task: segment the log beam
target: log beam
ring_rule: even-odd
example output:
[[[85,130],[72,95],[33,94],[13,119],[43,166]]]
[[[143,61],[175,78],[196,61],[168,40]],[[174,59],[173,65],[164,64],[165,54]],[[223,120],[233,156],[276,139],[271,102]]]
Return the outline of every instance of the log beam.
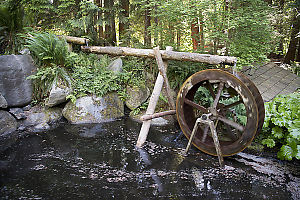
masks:
[[[237,58],[228,56],[222,56],[206,54],[192,53],[161,50],[160,51],[163,60],[170,60],[189,61],[206,63],[215,65],[218,64],[224,64],[233,65],[237,62]],[[152,49],[138,49],[126,47],[110,47],[90,46],[82,46],[81,49],[85,52],[95,53],[102,54],[108,54],[118,56],[129,56],[146,57],[150,57],[155,58],[154,50]]]
[[[68,36],[61,35],[57,35],[57,37],[61,38],[65,38],[68,43],[77,44],[83,45],[87,45],[89,41],[89,39],[76,37]]]

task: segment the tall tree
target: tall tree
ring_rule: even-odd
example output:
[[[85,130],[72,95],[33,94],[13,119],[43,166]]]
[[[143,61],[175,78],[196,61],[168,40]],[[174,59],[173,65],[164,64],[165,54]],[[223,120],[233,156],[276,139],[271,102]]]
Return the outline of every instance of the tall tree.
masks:
[[[145,3],[146,3],[145,7],[144,16],[144,44],[145,46],[149,46],[150,48],[151,44],[151,33],[149,29],[151,26],[151,22],[150,7],[149,0],[146,0]]]
[[[100,8],[97,14],[98,26],[98,36],[100,40],[104,38],[103,23],[103,18],[102,14],[103,16],[102,8],[103,4],[103,0],[96,0],[96,5]]]
[[[115,21],[115,15],[113,7],[114,7],[114,0],[104,0],[104,8],[105,10],[104,14],[105,18],[105,35],[104,35],[106,40],[109,45],[116,45],[116,38]]]
[[[300,14],[296,12],[292,22],[292,28],[289,45],[287,54],[286,54],[284,59],[284,63],[290,64],[292,62],[290,61],[295,61],[297,49],[297,46],[299,42],[299,38],[297,36],[300,30]],[[298,10],[300,8],[299,6]]]
[[[120,10],[119,21],[119,36],[122,43],[126,45],[128,42],[128,38],[126,39],[125,37],[126,33],[129,28],[129,20],[128,22],[129,16],[129,8],[130,4],[129,0],[120,0],[121,12]]]

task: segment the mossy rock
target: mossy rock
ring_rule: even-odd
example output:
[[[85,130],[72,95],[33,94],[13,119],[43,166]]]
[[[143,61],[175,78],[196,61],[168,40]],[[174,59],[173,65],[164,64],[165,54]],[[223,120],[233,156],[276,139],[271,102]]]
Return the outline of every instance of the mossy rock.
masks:
[[[82,97],[76,100],[75,104],[68,102],[63,110],[63,115],[69,122],[73,124],[94,123],[98,123],[115,120],[117,118],[124,117],[124,104],[119,98],[117,93],[110,93],[103,97],[89,96]]]

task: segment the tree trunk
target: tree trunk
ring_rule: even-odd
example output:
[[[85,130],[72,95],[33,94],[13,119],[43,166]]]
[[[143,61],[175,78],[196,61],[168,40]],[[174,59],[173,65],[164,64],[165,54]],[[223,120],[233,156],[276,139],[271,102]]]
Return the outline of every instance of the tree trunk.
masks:
[[[295,61],[296,54],[298,42],[299,38],[297,38],[297,34],[299,33],[300,27],[300,16],[295,15],[294,20],[293,18],[292,29],[291,34],[290,41],[287,54],[286,55],[284,59],[284,63],[289,64],[292,62],[290,61]]]
[[[298,47],[296,55],[296,62],[300,62],[300,40],[298,37]]]
[[[98,28],[98,36],[101,41],[104,37],[103,26],[103,24],[102,19],[103,21],[102,11],[100,11],[98,12],[98,16],[97,18],[99,22],[97,23],[99,23]],[[102,8],[103,3],[102,1],[104,0],[96,0],[96,5],[100,8]]]
[[[106,21],[105,30],[105,38],[108,44],[111,45],[116,45],[116,38],[115,21],[115,15],[113,11],[112,13],[113,4],[114,6],[114,1],[112,0],[104,0],[105,14]]]
[[[191,25],[191,33],[193,48],[193,50],[197,50],[199,46],[199,32],[198,19],[196,19],[198,18],[194,19]]]
[[[181,32],[180,28],[177,28],[177,37],[176,41],[177,45],[177,50],[181,49],[180,48],[181,42]]]
[[[119,37],[121,42],[122,42],[126,47],[128,43],[129,45],[128,39],[128,37],[126,41],[125,35],[127,30],[128,30],[129,26],[128,17],[129,19],[129,0],[120,0],[120,2],[122,10],[120,13],[119,26]]]
[[[205,45],[204,38],[204,25],[203,16],[201,12],[200,19],[200,28],[199,26],[200,30],[200,47],[203,51],[204,47],[204,43]]]
[[[145,8],[144,21],[144,45],[150,47],[151,45],[151,34],[149,28],[151,26],[151,22],[150,9],[148,6],[149,4],[149,0],[146,1],[146,5],[147,7]]]

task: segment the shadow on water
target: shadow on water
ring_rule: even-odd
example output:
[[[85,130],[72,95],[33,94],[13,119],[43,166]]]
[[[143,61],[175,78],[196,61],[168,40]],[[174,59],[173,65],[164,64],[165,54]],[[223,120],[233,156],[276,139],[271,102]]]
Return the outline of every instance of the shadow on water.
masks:
[[[181,154],[187,143],[186,139],[180,137],[180,131],[172,126],[158,127],[151,127],[146,145],[141,149],[135,148],[136,139],[141,125],[127,118],[113,122],[90,125],[74,125],[64,124],[53,130],[39,134],[30,134],[0,155],[0,180],[1,188],[0,195],[1,199],[149,199],[295,199],[299,199],[300,187],[300,178],[299,165],[291,168],[276,160],[259,157],[244,153],[225,159],[226,168],[222,170],[218,168],[217,158],[206,155],[193,148],[190,151],[189,156],[185,157]]]

